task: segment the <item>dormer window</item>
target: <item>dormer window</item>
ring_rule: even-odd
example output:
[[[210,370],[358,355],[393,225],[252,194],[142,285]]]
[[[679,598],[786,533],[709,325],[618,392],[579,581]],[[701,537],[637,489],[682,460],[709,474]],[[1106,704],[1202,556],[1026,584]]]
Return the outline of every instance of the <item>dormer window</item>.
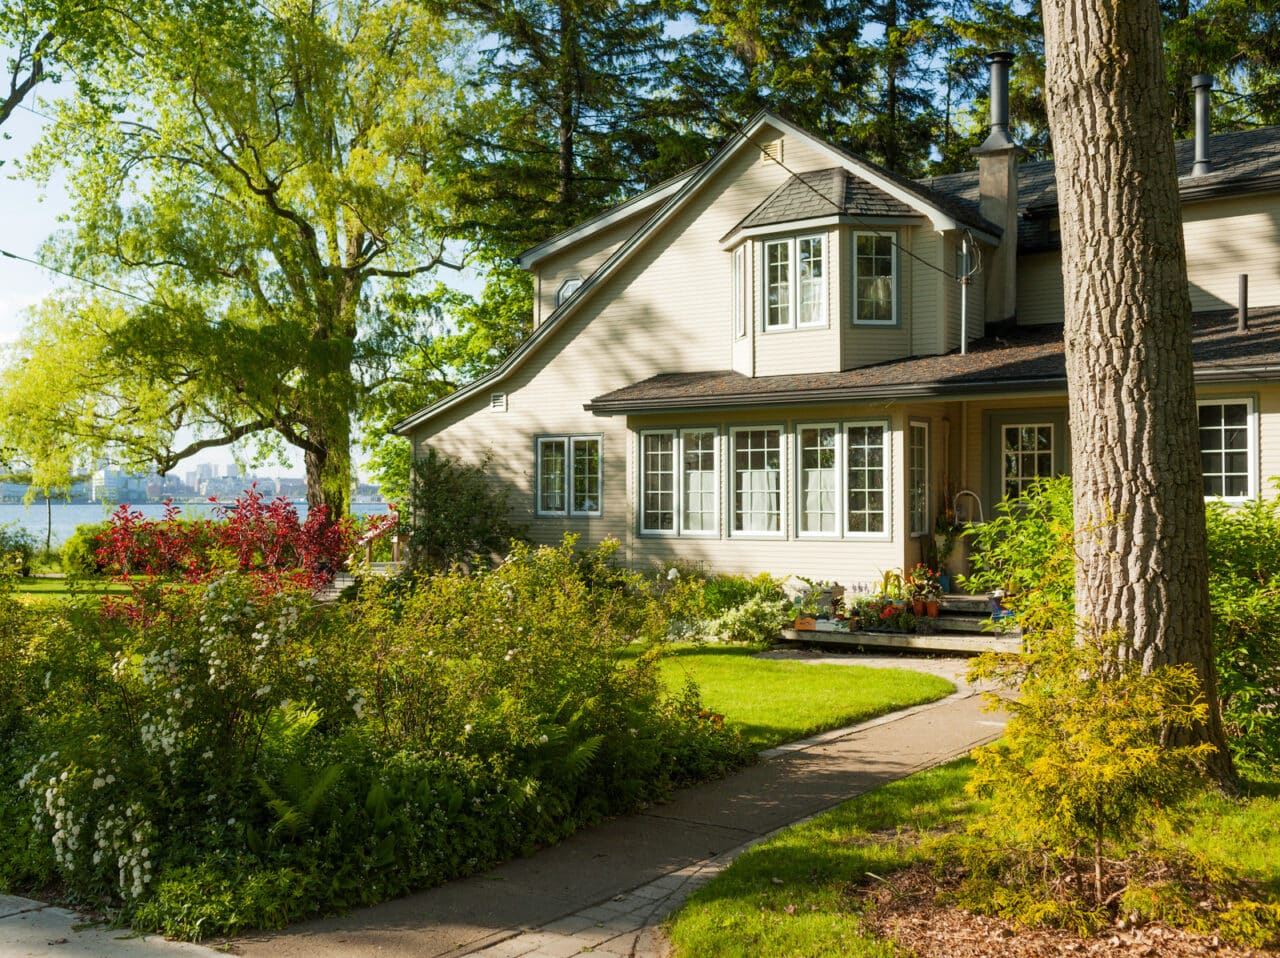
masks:
[[[854,236],[854,261],[853,265],[854,307],[852,322],[856,325],[891,326],[898,322],[897,274],[898,270],[897,244],[893,235],[884,233],[856,232]]]
[[[556,306],[559,307],[583,285],[584,281],[582,277],[578,276],[574,276],[563,281],[557,291],[556,298]]]
[[[763,274],[764,328],[765,332],[826,326],[827,322],[823,235],[812,235],[765,241],[763,245]]]

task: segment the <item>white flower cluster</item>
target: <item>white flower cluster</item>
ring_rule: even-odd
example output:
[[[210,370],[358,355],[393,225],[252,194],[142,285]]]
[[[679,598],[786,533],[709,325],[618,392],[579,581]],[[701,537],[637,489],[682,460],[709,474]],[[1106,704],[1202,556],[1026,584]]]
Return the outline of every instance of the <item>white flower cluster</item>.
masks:
[[[146,687],[153,687],[163,681],[174,683],[178,682],[180,673],[178,660],[179,654],[177,647],[172,647],[148,653],[142,660],[140,668],[140,679]]]
[[[363,719],[365,712],[366,698],[359,690],[353,687],[348,689],[347,694],[347,700],[351,703],[356,719],[359,720]]]
[[[167,757],[175,755],[180,730],[171,712],[154,718],[149,712],[143,714],[139,727],[139,733],[142,745],[149,752],[161,751]]]
[[[33,792],[34,813],[31,820],[37,832],[49,834],[55,860],[60,868],[71,873],[83,868],[115,865],[117,885],[122,895],[136,898],[142,894],[152,878],[151,846],[155,833],[140,804],[132,803],[120,813],[115,803],[107,804],[88,834],[97,805],[87,800],[82,786],[86,781],[92,794],[108,789],[118,781],[112,768],[85,769],[72,762],[58,771],[57,751],[39,757],[35,764],[20,780],[20,786]],[[56,772],[44,778],[46,771]]]
[[[314,656],[298,660],[298,665],[304,672],[302,677],[304,682],[313,683],[316,681],[315,668],[318,663],[318,658]]]

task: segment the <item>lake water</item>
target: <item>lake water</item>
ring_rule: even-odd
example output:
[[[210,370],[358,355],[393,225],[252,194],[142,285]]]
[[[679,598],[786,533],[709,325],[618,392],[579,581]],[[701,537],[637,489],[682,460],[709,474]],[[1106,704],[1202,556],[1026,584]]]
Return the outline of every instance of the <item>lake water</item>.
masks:
[[[29,508],[20,503],[0,503],[0,527],[15,524],[30,532],[39,545],[43,545],[47,532],[51,532],[52,545],[57,546],[71,536],[78,525],[102,522],[115,508],[93,503],[72,503],[53,501],[50,516],[43,500],[37,500]],[[213,515],[213,504],[206,502],[180,503],[181,514],[187,517],[207,517]],[[386,514],[387,506],[383,503],[354,503],[351,508],[355,515]],[[164,504],[154,503],[133,507],[149,518],[162,518],[164,511]],[[305,517],[307,510],[306,503],[293,503],[300,517]]]

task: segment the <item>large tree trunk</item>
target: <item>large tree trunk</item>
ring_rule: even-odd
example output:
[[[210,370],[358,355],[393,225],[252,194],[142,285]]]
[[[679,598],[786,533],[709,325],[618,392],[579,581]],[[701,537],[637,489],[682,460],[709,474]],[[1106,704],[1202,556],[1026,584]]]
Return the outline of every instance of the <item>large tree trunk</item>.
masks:
[[[1079,537],[1076,581],[1077,611],[1085,628],[1122,630],[1128,652],[1148,668],[1169,663],[1191,663],[1200,675],[1212,718],[1195,734],[1218,748],[1212,772],[1225,781],[1233,774],[1217,704],[1207,580],[1205,519],[1191,353],[1191,314],[1157,0],[1044,0],[1048,100],[1061,218],[1074,504],[1077,527],[1090,530]]]

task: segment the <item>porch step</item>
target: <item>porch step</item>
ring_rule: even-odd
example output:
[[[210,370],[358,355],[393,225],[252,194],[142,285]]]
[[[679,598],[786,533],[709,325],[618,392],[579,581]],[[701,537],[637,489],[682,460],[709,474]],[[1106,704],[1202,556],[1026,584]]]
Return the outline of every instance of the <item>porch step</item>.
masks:
[[[941,596],[939,602],[942,610],[948,612],[963,612],[989,614],[990,610],[990,596],[985,594],[970,595],[966,594],[950,593]]]
[[[955,614],[941,614],[933,620],[937,631],[944,631],[970,633],[1016,631],[1012,625],[1001,628],[998,624],[994,626],[987,610],[980,614],[971,615]]]
[[[783,636],[786,641],[815,645],[878,648],[923,651],[943,651],[975,654],[990,650],[1009,652],[1021,651],[1021,640],[1018,636],[1006,633],[940,632],[925,634],[912,634],[865,632],[797,632],[791,629],[783,629]]]

